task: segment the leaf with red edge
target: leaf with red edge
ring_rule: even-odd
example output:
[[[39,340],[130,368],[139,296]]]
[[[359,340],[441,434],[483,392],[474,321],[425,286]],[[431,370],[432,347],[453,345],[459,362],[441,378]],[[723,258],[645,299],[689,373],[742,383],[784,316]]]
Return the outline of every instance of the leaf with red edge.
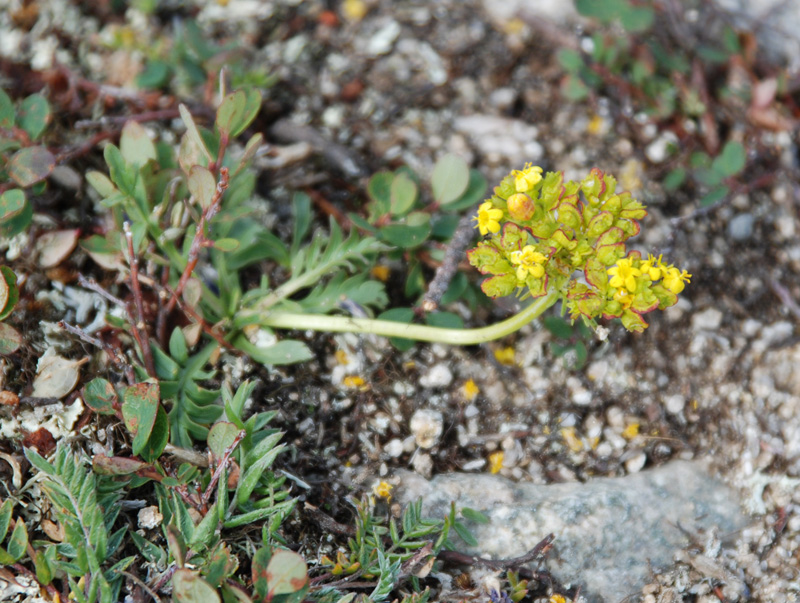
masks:
[[[128,430],[134,437],[132,444],[132,451],[134,455],[138,455],[144,450],[153,429],[158,412],[159,404],[159,385],[155,383],[141,383],[128,387],[125,392],[122,407],[123,419]]]
[[[7,166],[9,177],[22,187],[29,187],[46,178],[51,173],[55,166],[55,157],[46,148],[39,146],[33,146],[24,148],[16,152],[11,158]]]

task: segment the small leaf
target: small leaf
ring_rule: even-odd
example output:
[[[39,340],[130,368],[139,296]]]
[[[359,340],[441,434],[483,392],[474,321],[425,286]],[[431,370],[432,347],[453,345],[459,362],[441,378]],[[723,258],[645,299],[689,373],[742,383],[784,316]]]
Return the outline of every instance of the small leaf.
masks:
[[[118,400],[116,392],[112,384],[103,378],[95,378],[86,385],[83,390],[83,399],[87,406],[99,414],[110,415],[115,414],[114,407]]]
[[[49,104],[45,97],[38,93],[27,97],[21,104],[18,113],[18,122],[20,127],[27,132],[31,139],[35,140],[39,138],[49,123],[51,118],[51,112]]]
[[[192,142],[196,147],[206,158],[209,162],[214,161],[190,113],[184,104],[179,104],[179,111],[182,119],[187,129],[187,133]]]
[[[168,84],[172,73],[171,68],[167,62],[159,60],[155,60],[147,63],[144,70],[136,77],[137,86],[141,88],[148,88],[150,89],[159,88]]]
[[[103,454],[95,454],[92,459],[92,464],[94,472],[102,475],[129,475],[149,466],[149,464],[134,458],[114,456],[110,457]]]
[[[0,87],[0,128],[12,128],[15,123],[15,111],[13,102],[6,92]]]
[[[399,173],[393,178],[390,189],[391,203],[390,201],[391,213],[396,216],[400,216],[404,215],[410,211],[417,199],[418,192],[416,183],[405,173]]]
[[[578,73],[584,66],[584,61],[579,51],[569,48],[561,48],[557,54],[557,58],[562,67],[567,71],[571,73]]]
[[[441,205],[446,205],[458,199],[466,190],[469,183],[469,167],[464,159],[454,154],[446,154],[436,162],[431,178],[431,183],[434,199]]]
[[[159,404],[159,387],[157,383],[138,383],[126,389],[122,406],[123,419],[128,430],[134,437],[132,444],[132,451],[134,455],[139,455],[146,445],[156,420]]]
[[[213,537],[219,522],[217,502],[208,509],[206,514],[203,518],[197,525],[188,544],[190,548],[194,550],[201,546],[208,547]]]
[[[16,152],[11,158],[7,166],[9,176],[19,185],[23,187],[28,187],[33,185],[47,177],[51,173],[55,166],[55,158],[46,148],[39,146],[33,146],[24,148]]]
[[[38,259],[38,263],[41,268],[50,268],[58,265],[70,255],[77,245],[79,232],[78,228],[67,230],[52,231],[45,233],[38,238],[36,242],[36,249],[39,255]]]
[[[222,238],[214,241],[213,246],[217,250],[225,252],[232,252],[237,250],[241,246],[238,240],[231,238]]]
[[[203,209],[208,208],[212,202],[217,189],[216,180],[213,175],[207,168],[198,165],[191,167],[187,183],[190,192]]]
[[[468,547],[474,547],[478,546],[478,542],[472,534],[462,523],[458,521],[454,523],[453,527],[455,531]]]
[[[294,552],[278,548],[273,554],[266,568],[266,574],[269,591],[273,596],[298,592],[305,588],[308,583],[307,567],[305,562],[301,556]]]
[[[404,223],[390,224],[384,227],[380,231],[380,238],[394,246],[406,249],[416,247],[424,243],[430,235],[432,228],[430,221],[430,214],[423,212],[413,212],[405,218]]]
[[[664,189],[668,192],[675,192],[682,186],[686,178],[686,170],[681,166],[670,171],[665,177],[663,181]]]
[[[225,451],[235,440],[240,430],[237,426],[229,422],[221,421],[214,424],[210,430],[207,439],[207,444],[215,458],[220,459],[223,455]]]
[[[182,568],[175,571],[172,578],[173,596],[173,600],[179,603],[220,603],[220,597],[216,590],[196,572]]]
[[[219,130],[226,133],[233,138],[241,133],[255,118],[261,105],[261,96],[258,90],[252,89],[247,91],[239,90],[227,95],[218,108],[216,118],[216,124]]]
[[[479,524],[488,524],[490,521],[487,516],[480,512],[470,508],[465,507],[461,509],[461,513],[464,518]]]
[[[4,355],[11,354],[17,350],[22,344],[22,336],[18,331],[6,323],[0,322],[0,354]]]
[[[16,562],[25,555],[28,542],[28,536],[26,527],[24,522],[22,519],[18,518],[14,529],[7,543],[7,551]]]
[[[395,176],[390,171],[383,171],[375,174],[370,178],[367,187],[367,193],[371,199],[375,204],[375,215],[380,216],[390,213],[391,207],[391,189]]]
[[[169,550],[173,557],[177,566],[180,568],[184,565],[186,559],[187,549],[185,541],[178,527],[174,525],[169,525],[166,531]]]
[[[79,367],[86,362],[87,358],[75,361],[61,357],[56,353],[54,348],[48,348],[44,355],[40,357],[37,366],[37,374],[33,383],[32,397],[61,399],[69,394],[79,381],[80,374]]]
[[[741,143],[733,141],[729,141],[724,147],[720,155],[715,158],[712,163],[712,169],[721,173],[726,177],[735,175],[742,171],[746,164],[746,151],[744,147]]]
[[[410,324],[414,317],[414,311],[410,308],[393,308],[380,314],[377,319]],[[402,352],[407,350],[414,346],[415,341],[403,338],[392,337],[388,339],[395,348]]]
[[[107,198],[119,193],[119,191],[110,179],[104,173],[94,170],[93,170],[86,173],[86,180],[103,198]]]
[[[315,356],[304,343],[296,340],[282,340],[269,347],[260,347],[250,343],[244,335],[240,335],[232,342],[234,346],[246,353],[254,360],[265,365],[274,366],[292,364],[306,361],[311,359]]]
[[[120,138],[120,150],[124,158],[129,164],[141,167],[151,160],[156,160],[157,155],[155,146],[142,125],[135,121],[130,120],[125,123]]]
[[[0,236],[8,237],[12,237],[26,229],[30,225],[33,215],[32,205],[27,201],[24,191],[15,188],[4,192],[0,197]]]
[[[161,456],[169,440],[169,420],[166,412],[163,406],[159,404],[155,421],[149,437],[144,447],[141,451],[141,457],[146,461],[153,463]]]
[[[0,542],[3,542],[8,532],[8,530],[12,518],[13,508],[13,502],[7,498],[0,507]]]

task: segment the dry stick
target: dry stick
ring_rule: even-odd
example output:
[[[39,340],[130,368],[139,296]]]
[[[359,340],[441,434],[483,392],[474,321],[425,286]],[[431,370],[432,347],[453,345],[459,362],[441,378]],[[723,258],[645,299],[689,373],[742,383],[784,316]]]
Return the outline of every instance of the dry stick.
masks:
[[[150,377],[156,377],[155,365],[149,343],[149,337],[147,333],[144,315],[144,306],[141,288],[139,280],[138,263],[138,258],[134,250],[132,234],[129,222],[125,221],[123,227],[127,243],[129,258],[129,262],[131,273],[131,284],[136,310],[136,316],[132,323],[132,332],[142,352],[146,370]]]
[[[424,312],[430,312],[437,309],[440,302],[458,268],[458,264],[463,257],[464,250],[473,239],[472,216],[468,214],[460,219],[456,230],[447,248],[441,264],[436,270],[435,274],[422,301],[421,307]]]
[[[157,110],[126,116],[104,116],[97,120],[80,120],[75,122],[74,129],[87,129],[95,127],[103,127],[111,125],[117,126],[121,124],[123,125],[129,121],[142,122],[174,119],[180,116],[179,110],[176,108],[172,109]]]
[[[800,307],[794,299],[788,289],[775,279],[770,279],[769,283],[771,288],[776,295],[786,307],[788,311],[796,317],[794,318],[800,318]]]
[[[211,337],[224,348],[231,352],[239,354],[242,353],[238,350],[219,333],[213,330],[213,327],[207,323],[203,317],[187,304],[179,298],[173,290],[167,286],[163,286],[163,291],[169,296],[169,299],[175,299],[180,309],[186,313],[191,318],[201,325],[205,333]]]
[[[220,477],[222,471],[227,465],[233,452],[238,445],[247,434],[247,430],[241,429],[232,443],[226,448],[220,461],[213,474],[208,486],[201,499],[204,505],[207,505],[213,491]]]
[[[143,581],[133,574],[127,571],[121,571],[122,574],[141,588],[157,603],[161,603],[161,600],[155,592]]]
[[[213,218],[220,209],[222,196],[229,183],[229,169],[223,166],[220,170],[220,177],[213,197],[208,207],[203,211],[197,225],[195,234],[190,249],[187,265],[182,274],[173,295],[168,301],[165,307],[165,313],[169,314],[174,308],[178,298],[182,293],[198,262],[201,249],[208,243],[204,232],[206,224]]]
[[[437,558],[441,560],[459,564],[470,565],[478,565],[495,570],[508,570],[521,566],[547,554],[552,546],[555,537],[553,533],[549,534],[538,543],[528,552],[521,556],[507,559],[492,560],[483,558],[454,551],[442,550],[438,553]]]
[[[71,325],[61,320],[58,325],[66,331],[99,348],[106,352],[109,356],[114,364],[123,371],[130,385],[133,385],[136,381],[133,367],[127,362],[122,354],[111,346],[98,338],[93,337],[79,327]]]

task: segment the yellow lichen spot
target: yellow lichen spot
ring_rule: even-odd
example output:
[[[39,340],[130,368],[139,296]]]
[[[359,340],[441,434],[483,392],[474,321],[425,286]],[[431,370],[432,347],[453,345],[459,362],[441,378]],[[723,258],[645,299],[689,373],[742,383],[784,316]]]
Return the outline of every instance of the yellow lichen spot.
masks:
[[[563,595],[559,594],[554,594],[549,598],[549,603],[567,603],[566,599]]]
[[[389,278],[391,272],[389,267],[384,265],[376,265],[371,268],[371,276],[376,279],[382,282],[387,282]]]
[[[362,377],[358,376],[354,376],[346,376],[343,380],[343,385],[348,388],[360,388],[365,386],[365,381]]]
[[[560,430],[560,432],[565,442],[572,452],[580,452],[583,448],[583,442],[576,436],[574,427],[568,427]]]
[[[496,474],[499,473],[503,466],[504,458],[504,453],[500,450],[489,455],[489,469],[492,474]]]
[[[216,0],[216,2],[219,6],[224,7],[225,7],[229,4],[229,0]]]
[[[393,487],[392,485],[384,481],[380,481],[380,482],[374,485],[372,489],[374,495],[379,498],[386,499],[388,503],[391,499],[391,491]]]
[[[606,132],[607,127],[606,120],[602,116],[598,115],[594,115],[590,120],[587,125],[586,129],[587,133],[593,136],[597,136],[602,134]]]
[[[515,363],[515,352],[514,348],[509,346],[509,347],[495,349],[493,353],[495,358],[500,364],[508,366],[513,366]]]
[[[639,433],[640,424],[635,422],[630,424],[623,430],[622,435],[624,438],[630,440],[636,437]]]
[[[545,425],[543,428],[543,434],[546,435],[550,435],[551,431],[549,426]]]
[[[517,35],[521,33],[525,28],[525,23],[521,19],[517,18],[513,18],[506,22],[503,28],[506,34],[511,35]]]
[[[596,437],[591,438],[590,443],[592,451],[593,450],[595,450],[599,444],[600,438],[599,436],[594,436]]]
[[[639,192],[642,187],[641,174],[643,173],[644,169],[642,162],[634,158],[627,160],[623,166],[619,181],[624,191]]]
[[[345,351],[340,349],[335,352],[335,358],[338,363],[342,365],[345,365],[349,364],[349,359],[348,355]]]
[[[411,360],[403,363],[402,368],[406,371],[414,370],[416,368],[416,364],[415,361]]]
[[[366,4],[363,0],[344,0],[342,7],[343,14],[348,19],[354,21],[361,21],[368,11],[368,8]]]
[[[467,380],[462,387],[462,392],[463,396],[466,401],[471,402],[480,393],[480,389],[475,383],[473,379]]]

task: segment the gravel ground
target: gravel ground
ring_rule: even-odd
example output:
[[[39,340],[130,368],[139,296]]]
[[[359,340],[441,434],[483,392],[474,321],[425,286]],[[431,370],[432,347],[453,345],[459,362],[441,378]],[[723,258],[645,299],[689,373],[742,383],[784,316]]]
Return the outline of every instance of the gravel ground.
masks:
[[[280,83],[271,90],[261,123],[277,147],[259,185],[264,201],[272,211],[287,199],[287,187],[312,185],[335,205],[352,210],[363,196],[364,176],[385,167],[407,166],[424,175],[444,152],[458,152],[492,182],[529,160],[577,179],[595,166],[614,174],[649,208],[639,245],[663,253],[694,276],[678,305],[655,317],[643,335],[632,335],[614,325],[606,342],[588,340],[589,360],[580,370],[552,354],[552,334],[531,326],[504,342],[461,350],[432,344],[398,355],[385,342],[346,336],[313,336],[319,359],[296,369],[265,372],[264,405],[279,406],[299,452],[287,468],[313,487],[304,496],[311,503],[326,499],[346,518],[343,496],[401,468],[410,468],[425,476],[451,471],[488,472],[491,454],[503,451],[501,474],[514,480],[549,483],[634,474],[675,459],[708,458],[719,477],[739,490],[753,524],[741,533],[694,543],[640,593],[642,601],[797,601],[800,590],[800,342],[796,326],[800,313],[800,242],[798,235],[797,149],[793,132],[740,128],[733,132],[751,148],[752,178],[770,175],[767,186],[742,190],[713,210],[698,212],[694,198],[667,195],[661,184],[667,165],[664,130],[631,114],[627,105],[610,97],[580,104],[565,102],[559,95],[560,68],[555,59],[556,44],[580,45],[582,28],[527,12],[504,21],[495,4],[468,0],[429,2],[367,2],[364,18],[346,18],[337,4],[319,1],[199,3],[195,11],[167,1],[155,18],[131,9],[123,15],[110,15],[108,6],[42,0],[34,26],[19,23],[20,3],[4,1],[9,11],[0,11],[0,55],[42,71],[58,64],[112,86],[129,87],[143,62],[136,45],[112,49],[108,41],[129,31],[144,46],[171,27],[172,19],[193,14],[217,40],[237,40],[245,50],[243,64],[277,74]],[[505,315],[500,306],[473,316],[466,306],[455,307],[474,324]],[[719,567],[746,584],[743,592],[727,592]],[[307,128],[320,135],[293,155]],[[321,551],[312,531],[300,529],[314,554]],[[698,550],[714,563],[705,567],[691,561]],[[347,375],[363,377],[364,387],[346,387]]]

